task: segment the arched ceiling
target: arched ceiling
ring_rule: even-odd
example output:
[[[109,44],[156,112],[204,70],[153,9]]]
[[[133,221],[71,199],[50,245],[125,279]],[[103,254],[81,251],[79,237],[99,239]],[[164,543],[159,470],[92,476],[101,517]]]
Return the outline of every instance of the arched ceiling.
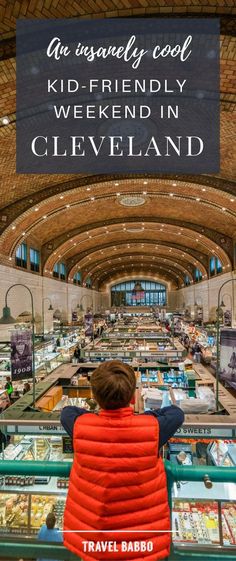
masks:
[[[116,0],[89,2],[75,2],[71,0],[23,2],[2,0],[0,30],[2,38],[0,45],[1,62],[0,123],[1,148],[0,161],[0,261],[13,267],[15,251],[19,243],[26,239],[28,244],[41,249],[42,275],[51,276],[56,261],[64,261],[67,266],[69,282],[73,282],[74,272],[81,271],[83,280],[90,274],[94,286],[104,288],[114,281],[129,276],[147,275],[167,283],[174,288],[181,287],[186,273],[193,283],[195,266],[200,269],[204,279],[208,276],[209,257],[214,255],[220,258],[225,273],[234,267],[234,244],[236,237],[236,193],[235,189],[236,151],[235,147],[236,103],[235,62],[236,58],[235,20],[236,4],[228,0],[209,1],[193,3],[189,0],[177,0],[168,2],[160,0]],[[220,15],[221,27],[221,171],[217,176],[168,176],[112,175],[16,175],[15,170],[15,21],[17,17],[36,18],[79,17],[87,18],[106,17],[170,16],[175,17],[209,17]],[[144,205],[127,207],[121,204],[122,196],[143,197]],[[3,126],[2,117],[7,117],[10,123]]]

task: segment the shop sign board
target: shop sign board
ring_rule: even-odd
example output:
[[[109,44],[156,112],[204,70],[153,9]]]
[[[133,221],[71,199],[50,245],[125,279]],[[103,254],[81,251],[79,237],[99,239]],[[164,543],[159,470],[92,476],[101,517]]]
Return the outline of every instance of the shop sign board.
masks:
[[[33,373],[32,368],[32,334],[30,330],[14,330],[11,335],[11,371],[12,381],[19,380],[28,378],[32,378]]]
[[[7,428],[7,434],[31,434],[56,435],[66,435],[66,432],[62,426],[63,425],[39,425],[41,424],[37,425],[25,424],[27,425],[8,425]]]
[[[235,438],[235,432],[233,428],[228,427],[222,428],[206,426],[202,427],[198,427],[194,426],[190,427],[186,426],[182,426],[174,435],[178,437],[193,438],[221,438],[219,437],[228,438]]]
[[[175,433],[175,437],[188,438],[219,438],[236,439],[236,433],[234,429],[230,427],[223,428],[206,426],[205,427],[187,426],[183,426]],[[7,425],[7,434],[33,434],[54,435],[61,435],[65,436],[66,432],[61,424],[55,425],[45,425],[41,424],[37,425],[31,425],[30,423],[25,425]],[[68,447],[69,445],[69,436],[68,438]]]
[[[72,322],[77,322],[78,320],[78,315],[76,311],[72,311]]]

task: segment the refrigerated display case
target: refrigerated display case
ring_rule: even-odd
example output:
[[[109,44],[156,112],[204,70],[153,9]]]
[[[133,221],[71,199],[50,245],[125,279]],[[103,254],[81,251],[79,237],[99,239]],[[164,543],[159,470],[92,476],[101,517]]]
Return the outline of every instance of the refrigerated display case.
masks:
[[[172,519],[173,535],[173,542],[185,544],[220,546],[219,518],[218,503],[215,501],[208,502],[199,500],[195,501],[183,500],[185,501],[175,500],[173,503]]]
[[[10,461],[8,460],[27,461],[33,460],[36,461],[62,461],[66,459],[69,460],[73,458],[72,454],[68,455],[68,450],[66,456],[63,452],[63,440],[62,436],[52,435],[22,435],[13,434],[11,437],[11,441],[2,453],[0,453],[0,460]]]
[[[63,515],[65,506],[66,494],[66,489],[59,489],[56,487],[54,492],[48,492],[44,494],[44,490],[18,492],[14,491],[10,492],[2,492],[0,487],[0,535],[25,536],[29,537],[38,534],[39,528],[45,523],[48,512],[52,512],[56,515],[57,526],[61,529],[63,525]]]
[[[218,466],[232,467],[236,465],[236,444],[228,442],[217,440],[217,441],[209,445],[207,452],[208,458],[208,463],[213,465]]]
[[[184,494],[180,492],[181,498],[174,498],[172,505],[172,515],[173,543],[182,547],[186,546],[191,553],[191,546],[200,547],[204,545],[210,547],[210,549],[224,549],[228,547],[236,549],[236,485],[232,483],[214,483],[215,491],[210,492],[201,492],[202,483],[195,483],[196,488],[194,494],[189,487],[193,486],[189,483]],[[215,499],[210,499],[212,495]],[[193,494],[195,498],[191,498]],[[207,497],[210,493],[210,498]]]

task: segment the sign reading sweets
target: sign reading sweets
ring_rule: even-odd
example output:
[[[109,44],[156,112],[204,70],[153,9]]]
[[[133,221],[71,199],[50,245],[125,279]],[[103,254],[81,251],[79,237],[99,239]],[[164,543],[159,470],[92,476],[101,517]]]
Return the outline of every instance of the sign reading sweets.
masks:
[[[214,173],[219,171],[219,19],[147,19],[118,19],[93,21],[67,20],[18,20],[17,25],[17,173],[140,173]]]

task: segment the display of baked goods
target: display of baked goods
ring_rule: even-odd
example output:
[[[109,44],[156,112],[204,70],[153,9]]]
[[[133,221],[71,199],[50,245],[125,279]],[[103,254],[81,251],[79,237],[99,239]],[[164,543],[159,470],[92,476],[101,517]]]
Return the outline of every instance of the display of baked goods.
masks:
[[[222,503],[222,520],[223,540],[223,544],[233,546],[231,545],[236,545],[236,504],[234,503]]]
[[[200,501],[182,501],[176,500],[173,504],[172,520],[173,534],[173,542],[185,542],[197,544],[210,544],[215,545],[220,544],[218,509],[218,504],[216,501],[212,502]]]
[[[27,528],[28,524],[29,499],[28,495],[22,494],[9,494],[5,493],[0,495],[0,528],[1,532],[5,530],[10,531],[10,532],[15,529]]]

